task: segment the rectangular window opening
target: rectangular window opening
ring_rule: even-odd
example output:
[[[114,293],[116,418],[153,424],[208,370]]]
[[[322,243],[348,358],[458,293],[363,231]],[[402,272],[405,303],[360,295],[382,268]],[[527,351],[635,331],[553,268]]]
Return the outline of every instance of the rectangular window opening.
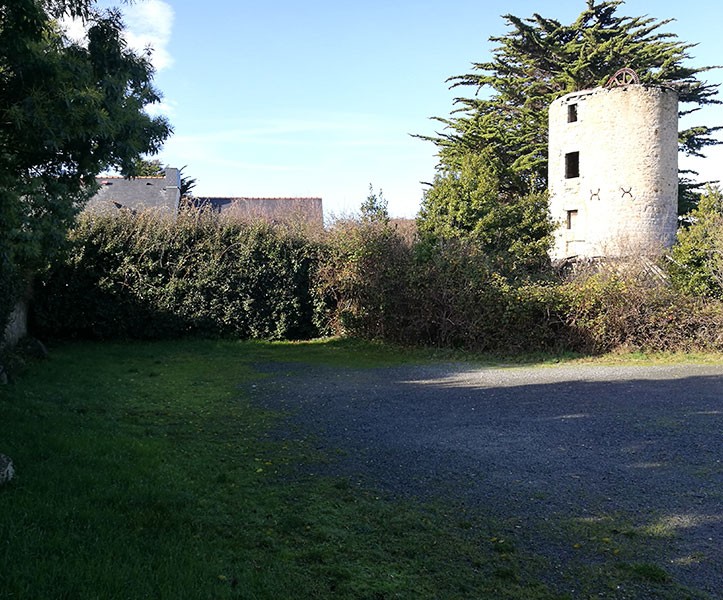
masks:
[[[580,176],[579,157],[579,152],[573,152],[565,154],[565,178],[569,179],[572,178],[576,178]]]
[[[574,229],[576,224],[578,214],[578,210],[568,210],[567,213],[566,229],[570,230]]]
[[[575,104],[568,105],[567,118],[568,123],[575,122],[578,120],[578,106],[579,105]]]

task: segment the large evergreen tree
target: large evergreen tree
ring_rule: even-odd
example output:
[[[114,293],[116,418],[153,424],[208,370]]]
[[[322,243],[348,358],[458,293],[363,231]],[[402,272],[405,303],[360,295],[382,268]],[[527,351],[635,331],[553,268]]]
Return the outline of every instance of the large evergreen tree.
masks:
[[[481,244],[483,250],[512,264],[535,265],[544,261],[552,227],[542,195],[547,187],[548,107],[554,100],[568,93],[605,85],[618,70],[627,67],[636,71],[642,84],[671,86],[678,91],[682,115],[694,112],[702,105],[721,102],[715,98],[718,86],[701,80],[698,76],[714,67],[691,67],[686,64],[692,44],[682,43],[675,34],[662,31],[671,20],[658,21],[652,18],[619,16],[617,11],[624,2],[587,0],[585,9],[570,26],[537,14],[525,19],[508,14],[504,18],[511,30],[504,36],[490,38],[496,44],[489,62],[474,63],[470,73],[449,78],[453,88],[474,89],[475,95],[455,98],[456,108],[451,117],[437,119],[447,127],[443,133],[427,138],[438,146],[440,161],[434,182],[424,196],[418,222],[421,233],[432,240],[453,236],[470,236]],[[719,127],[698,126],[679,132],[680,148],[685,154],[701,156],[707,146],[719,143],[713,135]],[[688,209],[683,194],[682,211]]]
[[[549,262],[548,253],[552,240],[553,223],[548,217],[547,194],[543,192],[520,194],[504,189],[501,163],[487,152],[483,151],[479,154],[468,153],[458,159],[456,166],[440,169],[435,177],[434,184],[426,193],[417,222],[420,235],[426,242],[434,244],[450,238],[466,238],[486,254],[489,268],[508,277],[540,272]]]
[[[587,0],[587,7],[570,26],[537,14],[525,19],[510,15],[503,16],[511,30],[505,36],[490,38],[497,43],[489,62],[474,63],[470,73],[449,78],[454,88],[475,90],[473,97],[461,96],[455,99],[456,108],[451,118],[439,118],[447,130],[430,139],[439,146],[441,169],[454,168],[467,153],[491,152],[505,169],[505,184],[520,193],[544,190],[547,184],[547,109],[552,101],[567,93],[604,85],[617,70],[627,66],[636,71],[642,84],[673,86],[679,93],[682,114],[693,112],[702,105],[721,102],[715,98],[718,86],[701,80],[698,76],[714,67],[691,67],[686,64],[692,44],[681,42],[676,35],[662,30],[671,20],[658,21],[649,17],[630,17],[617,15],[623,0],[602,1]],[[680,132],[680,147],[685,154],[701,156],[706,146],[719,143],[712,135],[719,127],[698,126]]]
[[[0,334],[13,296],[12,283],[46,259],[59,244],[82,203],[94,190],[94,178],[101,170],[113,168],[127,175],[134,175],[139,154],[156,152],[172,130],[164,118],[148,116],[143,107],[160,100],[152,84],[153,69],[147,56],[138,54],[127,47],[123,37],[123,26],[118,11],[97,11],[94,0],[14,0],[0,4]],[[72,42],[64,36],[56,21],[65,15],[83,18],[88,26],[88,42],[83,45]]]

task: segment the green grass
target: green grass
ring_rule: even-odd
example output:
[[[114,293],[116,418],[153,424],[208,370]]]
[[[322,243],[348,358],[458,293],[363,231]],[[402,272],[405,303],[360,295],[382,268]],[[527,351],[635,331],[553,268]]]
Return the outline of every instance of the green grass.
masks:
[[[545,562],[528,552],[504,523],[442,502],[432,505],[389,499],[340,479],[301,475],[297,465],[335,459],[320,453],[301,430],[282,440],[273,430],[283,416],[254,406],[245,392],[263,376],[255,366],[266,363],[304,363],[368,367],[434,359],[433,353],[341,340],[304,343],[193,341],[160,343],[68,344],[52,349],[52,359],[32,364],[17,382],[0,388],[0,451],[14,457],[18,477],[0,491],[0,598],[44,599],[347,598],[370,599],[414,598],[545,599],[578,597],[545,585]],[[681,595],[666,573],[634,560],[619,564],[609,555],[612,567],[596,577],[607,587],[619,581],[642,582],[660,598],[697,597]],[[640,543],[640,535],[620,543]]]

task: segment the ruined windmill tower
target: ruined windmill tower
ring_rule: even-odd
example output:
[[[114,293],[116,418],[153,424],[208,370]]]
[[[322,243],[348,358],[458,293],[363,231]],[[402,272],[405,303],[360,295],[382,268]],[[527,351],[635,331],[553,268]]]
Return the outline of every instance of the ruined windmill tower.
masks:
[[[673,244],[677,228],[678,156],[678,99],[675,90],[639,84],[636,73],[629,69],[620,69],[605,87],[566,94],[552,103],[549,110],[549,185],[551,214],[557,225],[552,259],[608,257],[612,258],[656,254]]]

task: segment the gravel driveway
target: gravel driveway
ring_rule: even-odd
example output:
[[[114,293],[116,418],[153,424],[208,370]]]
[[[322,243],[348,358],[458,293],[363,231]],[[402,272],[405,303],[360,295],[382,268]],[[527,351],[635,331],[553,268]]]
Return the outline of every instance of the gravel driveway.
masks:
[[[320,447],[345,451],[330,465],[319,467],[391,496],[409,496],[455,503],[469,511],[482,511],[513,531],[529,551],[545,557],[551,572],[563,573],[567,562],[580,559],[571,542],[587,526],[625,523],[640,536],[640,559],[660,565],[679,582],[719,597],[723,588],[723,366],[570,366],[535,368],[480,368],[459,364],[372,369],[347,369],[276,365],[253,392],[261,404],[289,412],[289,423],[315,435]]]

